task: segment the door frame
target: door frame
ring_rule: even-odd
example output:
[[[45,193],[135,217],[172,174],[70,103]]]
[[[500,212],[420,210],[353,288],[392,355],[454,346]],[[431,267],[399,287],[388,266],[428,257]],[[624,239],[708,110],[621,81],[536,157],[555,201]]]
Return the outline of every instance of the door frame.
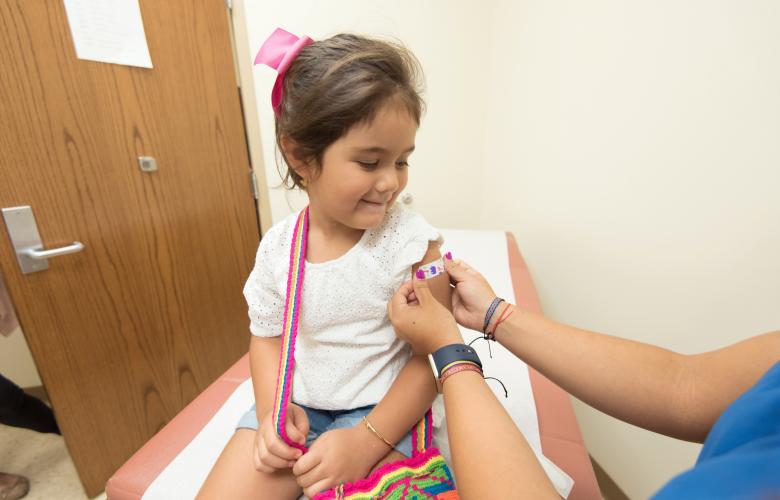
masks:
[[[266,176],[266,169],[261,138],[259,113],[254,85],[252,57],[252,50],[249,46],[244,0],[226,0],[228,18],[234,57],[234,66],[237,72],[236,79],[238,83],[250,161],[254,176],[257,209],[260,222],[260,234],[261,238],[273,224],[269,198],[269,189]]]

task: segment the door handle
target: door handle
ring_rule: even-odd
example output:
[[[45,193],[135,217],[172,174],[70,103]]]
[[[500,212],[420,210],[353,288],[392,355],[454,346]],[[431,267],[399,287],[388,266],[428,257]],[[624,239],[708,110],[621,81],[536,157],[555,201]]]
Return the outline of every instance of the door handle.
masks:
[[[80,242],[76,241],[69,245],[63,247],[51,249],[44,249],[38,230],[34,215],[30,206],[18,206],[20,207],[3,208],[2,212],[10,238],[16,254],[18,262],[23,273],[28,274],[49,269],[48,259],[54,257],[75,253],[84,249],[84,245]]]
[[[26,254],[29,258],[39,260],[44,260],[49,258],[78,252],[84,249],[84,245],[80,242],[76,241],[70,245],[58,248],[46,250],[41,250],[33,248],[22,249],[20,252]]]

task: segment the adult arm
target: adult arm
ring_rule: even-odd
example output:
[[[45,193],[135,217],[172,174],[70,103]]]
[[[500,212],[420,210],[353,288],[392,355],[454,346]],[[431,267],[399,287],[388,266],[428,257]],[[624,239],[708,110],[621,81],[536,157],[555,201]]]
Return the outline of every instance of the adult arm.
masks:
[[[680,439],[702,442],[718,417],[730,403],[751,386],[780,358],[780,331],[757,336],[718,350],[694,355],[684,355],[652,345],[594,332],[559,323],[541,315],[515,308],[511,316],[499,325],[495,333],[496,341],[574,396],[595,408],[619,419],[652,431]],[[446,265],[454,286],[454,315],[465,326],[480,329],[487,306],[496,295],[480,274],[463,262],[449,260]]]
[[[449,376],[443,385],[443,390],[449,440],[460,497],[464,499],[499,498],[559,498],[523,435],[479,374],[472,371],[464,371]],[[415,279],[412,283],[407,283],[395,294],[389,305],[390,316],[398,335],[413,344],[418,352],[432,352],[445,345],[464,342],[452,314],[434,300],[427,282]]]
[[[414,355],[400,373],[385,396],[369,415],[369,419],[376,428],[388,431],[388,439],[392,442],[398,442],[420,420],[432,403],[436,395],[436,387],[426,355]],[[446,274],[430,279],[426,282],[433,298],[447,309],[451,309],[451,290]],[[426,253],[419,263],[413,266],[412,274],[416,273],[420,266],[442,258],[437,242],[430,242]]]

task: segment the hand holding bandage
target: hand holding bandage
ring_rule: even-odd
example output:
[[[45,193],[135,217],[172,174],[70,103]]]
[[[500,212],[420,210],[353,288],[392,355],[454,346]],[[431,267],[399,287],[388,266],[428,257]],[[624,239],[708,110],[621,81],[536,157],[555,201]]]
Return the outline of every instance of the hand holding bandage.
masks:
[[[481,274],[463,261],[447,259],[445,263],[445,268],[449,275],[450,281],[454,286],[452,297],[453,314],[458,323],[467,328],[478,331],[484,331],[486,314],[496,296],[491,286]]]
[[[415,353],[426,354],[433,352],[445,345],[464,342],[452,313],[438,302],[431,292],[429,282],[416,276],[413,280],[405,282],[393,296],[388,305],[388,314],[398,337],[411,344]]]

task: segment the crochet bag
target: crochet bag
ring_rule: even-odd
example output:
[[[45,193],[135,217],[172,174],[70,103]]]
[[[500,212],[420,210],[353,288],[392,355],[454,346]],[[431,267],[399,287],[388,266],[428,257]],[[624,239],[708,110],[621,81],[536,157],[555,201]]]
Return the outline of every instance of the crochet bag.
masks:
[[[425,416],[416,426],[412,435],[413,445],[413,457],[386,464],[361,481],[343,484],[315,496],[314,500],[346,499],[353,500],[386,499],[403,500],[433,499],[442,500],[458,500],[458,496],[450,470],[438,449],[431,446],[432,432],[432,418],[430,408]],[[300,212],[293,231],[281,344],[280,363],[273,412],[273,421],[277,434],[289,445],[306,452],[306,447],[293,441],[287,436],[284,423],[292,387],[292,376],[295,362],[294,351],[300,313],[307,241],[309,207]]]

